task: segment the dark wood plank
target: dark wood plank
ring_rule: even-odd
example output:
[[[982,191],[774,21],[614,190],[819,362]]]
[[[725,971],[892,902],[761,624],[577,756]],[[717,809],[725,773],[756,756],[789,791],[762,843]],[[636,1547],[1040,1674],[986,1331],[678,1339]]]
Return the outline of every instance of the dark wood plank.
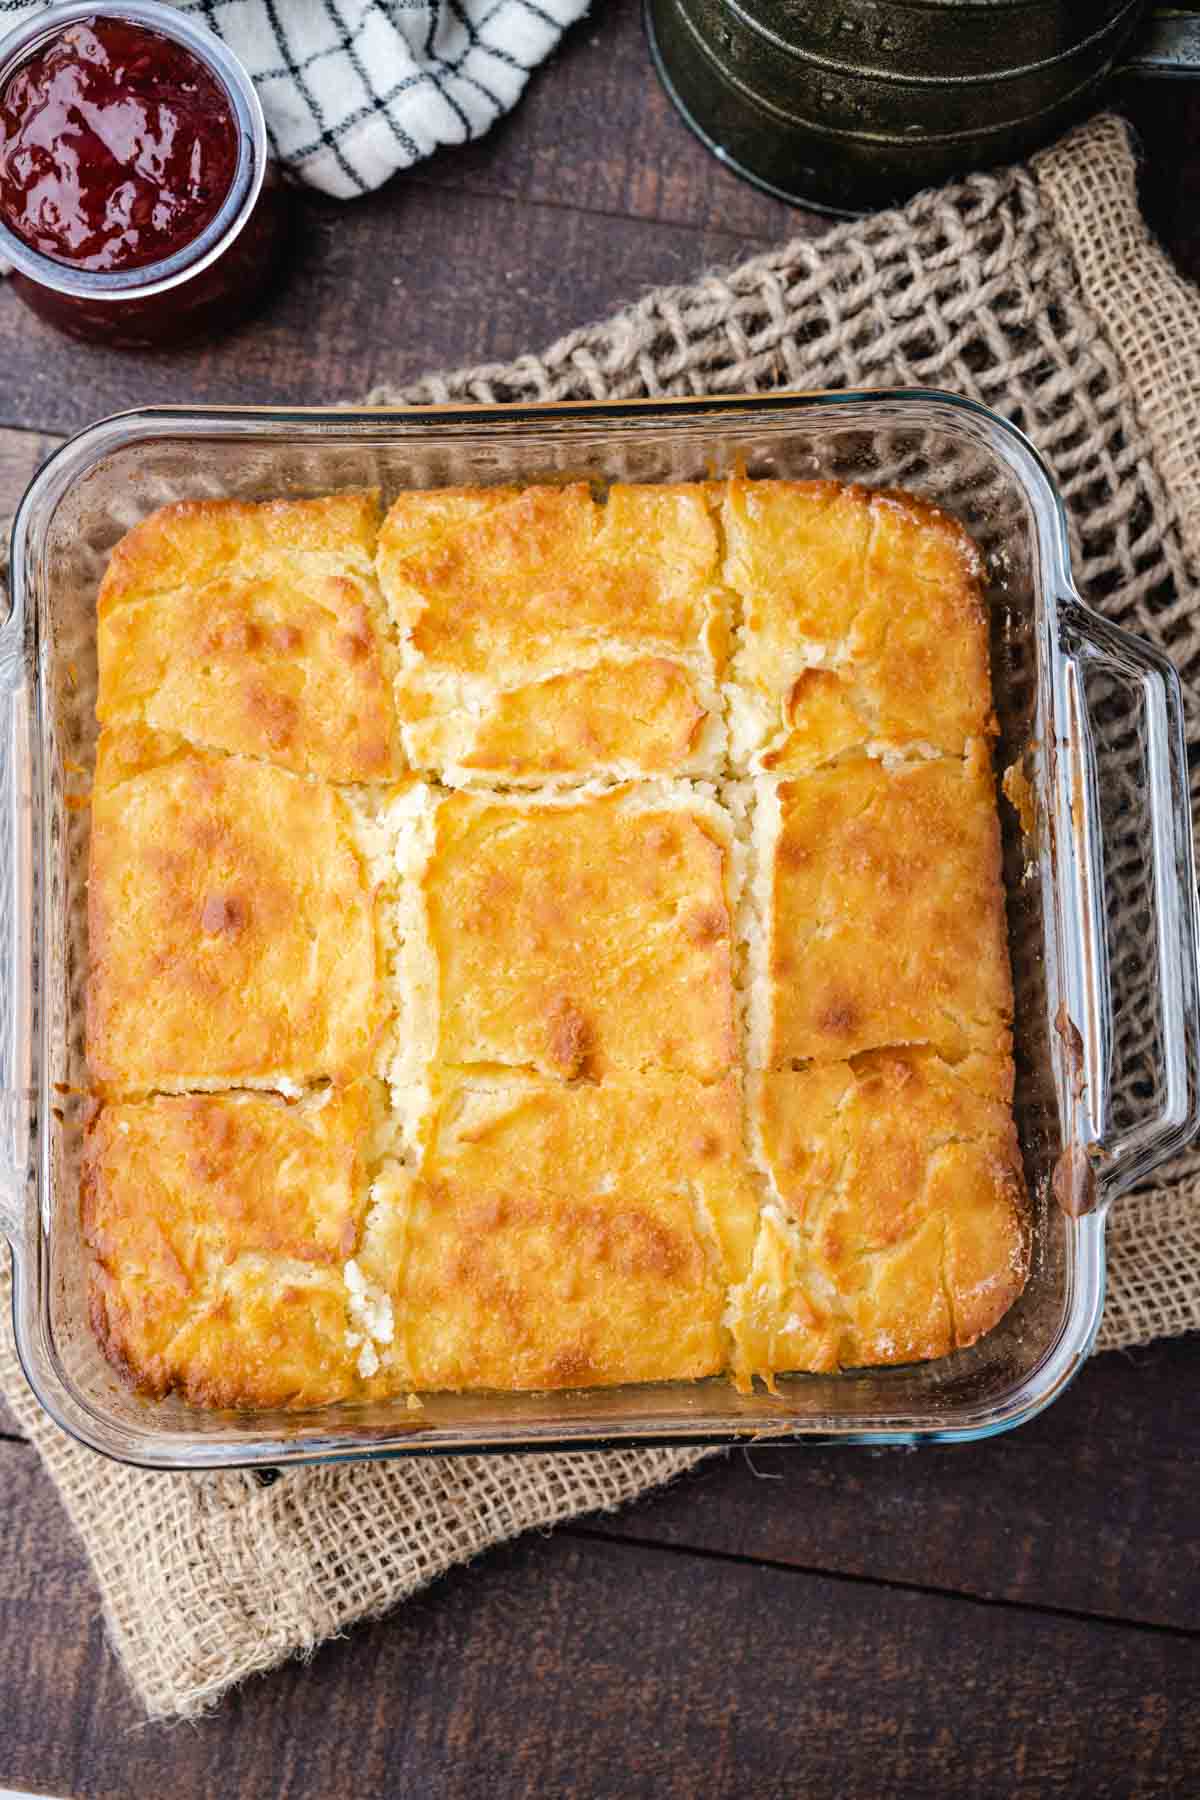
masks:
[[[105,1650],[82,1560],[30,1451],[0,1445],[0,1506],[10,1522],[0,1574],[0,1719],[4,1719],[3,1778],[70,1795],[103,1797],[155,1791],[182,1800],[205,1794],[477,1796],[602,1794],[674,1796],[837,1794],[887,1796],[1144,1796],[1187,1792],[1200,1756],[1200,1715],[1193,1703],[1200,1658],[1195,1639],[615,1543],[573,1541],[564,1535],[502,1551],[451,1577],[388,1619],[246,1688],[195,1731],[144,1728]]]
[[[766,201],[733,179],[665,111],[651,70],[641,65],[637,21],[620,0],[610,36],[586,22],[500,132],[390,184],[383,192],[347,207],[306,195],[298,199],[295,249],[280,287],[260,316],[229,337],[182,353],[128,355],[75,346],[30,317],[7,284],[0,283],[0,363],[6,374],[0,422],[66,433],[111,410],[152,402],[350,403],[382,379],[402,380],[438,366],[512,356],[663,282],[684,280],[794,230],[821,231],[827,222]],[[1200,150],[1194,113],[1163,106],[1163,126],[1145,179],[1173,244],[1200,260],[1192,183],[1200,183]],[[566,106],[550,78],[556,72],[573,97]],[[600,154],[593,154],[588,121],[601,128]],[[1186,151],[1183,181],[1166,177],[1177,171],[1180,140]],[[1154,106],[1142,101],[1142,124],[1155,121]]]
[[[1200,1628],[1200,1536],[1196,1530],[1196,1469],[1200,1462],[1200,1417],[1194,1399],[1200,1381],[1200,1337],[1096,1360],[1055,1407],[1020,1431],[980,1445],[920,1450],[772,1449],[736,1452],[614,1516],[567,1528],[624,1541],[708,1552],[781,1565],[1182,1629]],[[16,1429],[0,1406],[0,1433]]]
[[[298,202],[299,227],[292,265],[261,316],[215,344],[169,353],[121,353],[76,345],[32,318],[7,283],[0,283],[0,366],[5,370],[1,424],[34,424],[43,431],[71,432],[106,413],[144,403],[353,403],[377,382],[403,380],[440,367],[507,357],[543,346],[570,326],[600,317],[651,286],[688,280],[710,266],[739,259],[753,245],[731,233],[601,217],[572,210],[448,192],[397,181],[382,193],[347,207],[308,196]]]
[[[6,372],[0,422],[70,432],[107,412],[142,403],[351,403],[379,380],[402,380],[441,366],[503,358],[546,343],[568,327],[600,317],[652,285],[686,280],[796,230],[822,231],[828,222],[774,202],[729,175],[682,126],[656,83],[642,36],[637,0],[613,0],[602,15],[570,32],[557,58],[533,80],[520,108],[484,140],[437,158],[352,206],[298,196],[293,254],[277,292],[257,319],[215,344],[163,355],[109,353],[63,340],[24,311],[12,290],[0,282],[0,364]]]
[[[772,238],[827,229],[829,221],[776,200],[729,173],[685,126],[655,76],[643,29],[640,0],[608,0],[567,34],[556,56],[532,78],[518,108],[478,142],[443,154],[422,167],[419,176],[445,188],[492,193],[604,212]]]
[[[55,446],[57,439],[41,432],[28,430],[0,429],[0,520],[13,511],[25,487],[40,464]]]
[[[988,1447],[914,1455],[756,1452],[759,1482],[739,1457],[624,1515],[482,1560],[387,1621],[249,1688],[196,1731],[136,1730],[140,1718],[104,1645],[87,1567],[30,1447],[0,1442],[0,1781],[78,1795],[254,1793],[535,1793],[1154,1794],[1191,1791],[1196,1763],[1195,1641],[1165,1629],[1196,1624],[1196,1530],[1187,1474],[1196,1461],[1196,1345],[1161,1346],[1131,1366],[1104,1358],[1044,1421]],[[377,380],[529,348],[663,280],[683,280],[768,238],[825,227],[738,184],[691,139],[661,96],[642,47],[634,0],[612,0],[572,33],[511,120],[479,145],[446,155],[354,208],[304,200],[294,269],[261,320],[231,340],[178,357],[114,357],[71,345],[37,326],[0,283],[0,418],[42,430],[72,430],[103,412],[149,400],[351,401]],[[1142,83],[1126,98],[1149,150],[1143,181],[1150,217],[1187,273],[1200,274],[1200,108],[1184,86]],[[16,496],[50,440],[0,431],[0,511]],[[1024,1610],[1027,1603],[1150,1621],[1150,1630]],[[957,1597],[909,1591],[924,1582]]]
[[[687,1484],[588,1527],[611,1537],[705,1549],[778,1563],[1191,1629],[1200,1626],[1200,1548],[1196,1472],[1200,1465],[1199,1336],[1128,1355],[1110,1354],[1096,1359],[1056,1405],[1024,1428],[983,1444],[905,1451],[761,1449],[697,1473]]]

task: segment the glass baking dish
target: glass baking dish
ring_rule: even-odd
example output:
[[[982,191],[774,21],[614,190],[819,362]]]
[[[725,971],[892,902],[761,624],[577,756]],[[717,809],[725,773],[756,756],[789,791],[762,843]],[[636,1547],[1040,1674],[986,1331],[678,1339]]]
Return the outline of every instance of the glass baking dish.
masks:
[[[1161,654],[1091,614],[1072,587],[1065,513],[1045,467],[1027,440],[1001,417],[956,396],[911,390],[535,407],[316,412],[152,409],[101,421],[61,449],[30,485],[14,524],[11,611],[0,633],[0,752],[2,756],[3,1110],[0,1116],[0,1221],[13,1246],[16,1344],[32,1387],[47,1410],[80,1441],[133,1464],[186,1469],[428,1452],[755,1440],[908,1443],[978,1438],[1026,1420],[1060,1393],[1088,1353],[1103,1306],[1105,1212],[1116,1197],[1187,1142],[1198,1124],[1197,905],[1178,676]],[[88,1327],[75,1190],[87,1085],[82,1041],[88,785],[94,748],[94,594],[108,550],[148,510],[177,497],[311,495],[368,483],[384,489],[572,477],[653,481],[717,476],[738,467],[753,475],[824,476],[913,490],[959,516],[986,554],[997,718],[996,772],[1016,769],[1001,809],[1016,1005],[1017,1121],[1034,1209],[1035,1254],[1028,1289],[1001,1325],[976,1346],[930,1364],[781,1379],[778,1396],[738,1393],[724,1380],[555,1393],[430,1395],[419,1413],[395,1402],[300,1412],[214,1414],[132,1396],[102,1360]]]

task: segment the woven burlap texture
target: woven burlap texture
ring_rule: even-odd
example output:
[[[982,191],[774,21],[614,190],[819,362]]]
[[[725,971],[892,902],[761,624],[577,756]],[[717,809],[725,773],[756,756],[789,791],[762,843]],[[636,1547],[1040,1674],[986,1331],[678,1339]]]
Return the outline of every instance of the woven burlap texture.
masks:
[[[687,288],[655,292],[607,323],[571,333],[546,353],[375,393],[374,403],[604,398],[903,383],[955,389],[1005,413],[1029,433],[1050,462],[1069,504],[1077,575],[1087,595],[1113,618],[1168,648],[1185,675],[1189,738],[1200,744],[1200,620],[1192,613],[1200,572],[1200,302],[1150,240],[1137,209],[1134,157],[1123,125],[1104,118],[1023,167],[918,198],[906,210],[835,228],[816,243],[803,239]],[[43,1456],[92,1559],[113,1643],[150,1716],[198,1714],[230,1684],[311,1647],[354,1621],[387,1610],[449,1567],[520,1531],[620,1503],[690,1467],[702,1453],[679,1450],[427,1460],[294,1471],[265,1488],[250,1474],[171,1476],[122,1469],[72,1445],[41,1413],[24,1386],[6,1327],[0,1342],[0,1386]],[[1111,1283],[1099,1348],[1135,1344],[1200,1326],[1200,1158],[1188,1155],[1147,1191],[1120,1201],[1110,1223]]]

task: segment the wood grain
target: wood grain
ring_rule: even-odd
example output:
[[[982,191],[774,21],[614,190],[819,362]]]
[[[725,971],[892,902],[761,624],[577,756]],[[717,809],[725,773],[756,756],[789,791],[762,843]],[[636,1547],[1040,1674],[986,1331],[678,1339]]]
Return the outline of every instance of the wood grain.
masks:
[[[500,359],[547,344],[568,328],[604,316],[649,287],[688,280],[796,231],[822,232],[830,222],[760,195],[725,171],[679,122],[650,69],[636,0],[615,0],[568,35],[556,60],[534,77],[520,109],[484,140],[442,156],[350,206],[298,194],[292,246],[274,294],[257,317],[225,339],[181,352],[133,355],[74,346],[28,313],[9,284],[0,283],[0,422],[69,434],[104,414],[137,404],[352,404],[380,381],[401,382],[437,368]]]
[[[0,1438],[0,1783],[76,1796],[477,1796],[560,1795],[946,1797],[1152,1796],[1195,1792],[1200,1740],[1196,1695],[1199,1592],[1200,1338],[1094,1362],[1055,1409],[1020,1433],[978,1447],[920,1453],[776,1450],[734,1455],[636,1507],[482,1559],[383,1621],[247,1687],[196,1729],[145,1728],[105,1641],[86,1562],[31,1446]],[[830,222],[762,196],[731,177],[687,132],[656,85],[642,40],[637,0],[607,0],[569,34],[510,119],[478,144],[445,154],[353,207],[301,197],[290,264],[262,315],[234,337],[175,356],[123,356],[77,347],[38,324],[0,282],[0,514],[10,509],[55,438],[115,409],[153,402],[353,403],[373,384],[536,347],[662,282],[680,281],[795,232],[819,234]],[[1142,183],[1149,217],[1187,273],[1200,274],[1200,89],[1144,80],[1120,90],[1148,148]]]
[[[1019,1430],[979,1445],[875,1452],[756,1450],[690,1477],[686,1493],[647,1499],[590,1527],[597,1534],[755,1559],[1191,1630],[1200,1627],[1200,1541],[1195,1530],[1200,1442],[1200,1337],[1096,1359],[1051,1410]]]
[[[353,404],[378,382],[402,382],[434,369],[512,357],[547,344],[569,327],[600,318],[652,286],[686,281],[750,252],[756,242],[718,229],[693,230],[649,220],[610,218],[555,205],[437,190],[402,180],[351,207],[301,196],[290,267],[260,316],[212,345],[155,354],[82,349],[30,315],[8,283],[0,283],[0,365],[5,371],[2,423],[36,421],[41,430],[65,433],[133,404]]]
[[[38,430],[0,429],[0,520],[13,511],[30,479],[60,439]]]
[[[520,106],[482,140],[431,160],[419,177],[443,187],[683,225],[772,238],[827,229],[830,222],[769,197],[733,175],[694,139],[652,73],[642,22],[640,0],[608,0],[566,35],[557,55],[532,78]]]
[[[1200,1713],[1191,1702],[1200,1669],[1197,1641],[1177,1633],[1112,1626],[650,1547],[552,1538],[497,1553],[445,1580],[396,1615],[244,1689],[195,1730],[144,1728],[101,1646],[83,1567],[31,1452],[0,1445],[0,1506],[19,1523],[6,1546],[0,1634],[23,1651],[0,1666],[0,1719],[5,1720],[4,1777],[98,1799],[134,1793],[341,1796],[612,1795],[669,1797],[826,1794],[1050,1797],[1184,1794],[1200,1756]]]
[[[1023,1429],[983,1444],[906,1451],[829,1448],[737,1451],[615,1515],[564,1529],[631,1543],[723,1555],[864,1579],[1184,1630],[1200,1629],[1200,1541],[1194,1528],[1200,1445],[1200,1337],[1095,1359],[1056,1406]],[[0,1403],[0,1434],[16,1428]]]

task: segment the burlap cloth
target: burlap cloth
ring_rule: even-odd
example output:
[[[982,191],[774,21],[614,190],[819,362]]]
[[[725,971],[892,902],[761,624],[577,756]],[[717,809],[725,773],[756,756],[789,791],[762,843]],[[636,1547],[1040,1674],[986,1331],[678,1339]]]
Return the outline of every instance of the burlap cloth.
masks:
[[[1084,591],[1111,616],[1169,649],[1185,677],[1190,741],[1200,745],[1200,616],[1192,611],[1200,576],[1200,301],[1151,241],[1136,206],[1134,154],[1121,123],[1100,119],[1026,166],[917,198],[906,210],[835,228],[818,242],[797,241],[690,287],[655,292],[607,323],[574,332],[540,356],[428,379],[406,392],[377,392],[375,402],[520,401],[903,383],[956,389],[1008,414],[1029,433],[1050,462],[1072,510],[1076,571]],[[230,1684],[300,1652],[362,1617],[382,1613],[454,1564],[524,1530],[620,1503],[692,1466],[702,1453],[680,1450],[425,1460],[292,1471],[265,1488],[251,1473],[180,1477],[122,1469],[72,1444],[42,1415],[23,1384],[6,1326],[0,1344],[0,1382],[22,1428],[33,1438],[91,1555],[114,1647],[151,1716],[198,1714]],[[1110,1223],[1111,1283],[1099,1348],[1133,1345],[1200,1326],[1200,1157],[1191,1152],[1145,1192],[1119,1201]]]

